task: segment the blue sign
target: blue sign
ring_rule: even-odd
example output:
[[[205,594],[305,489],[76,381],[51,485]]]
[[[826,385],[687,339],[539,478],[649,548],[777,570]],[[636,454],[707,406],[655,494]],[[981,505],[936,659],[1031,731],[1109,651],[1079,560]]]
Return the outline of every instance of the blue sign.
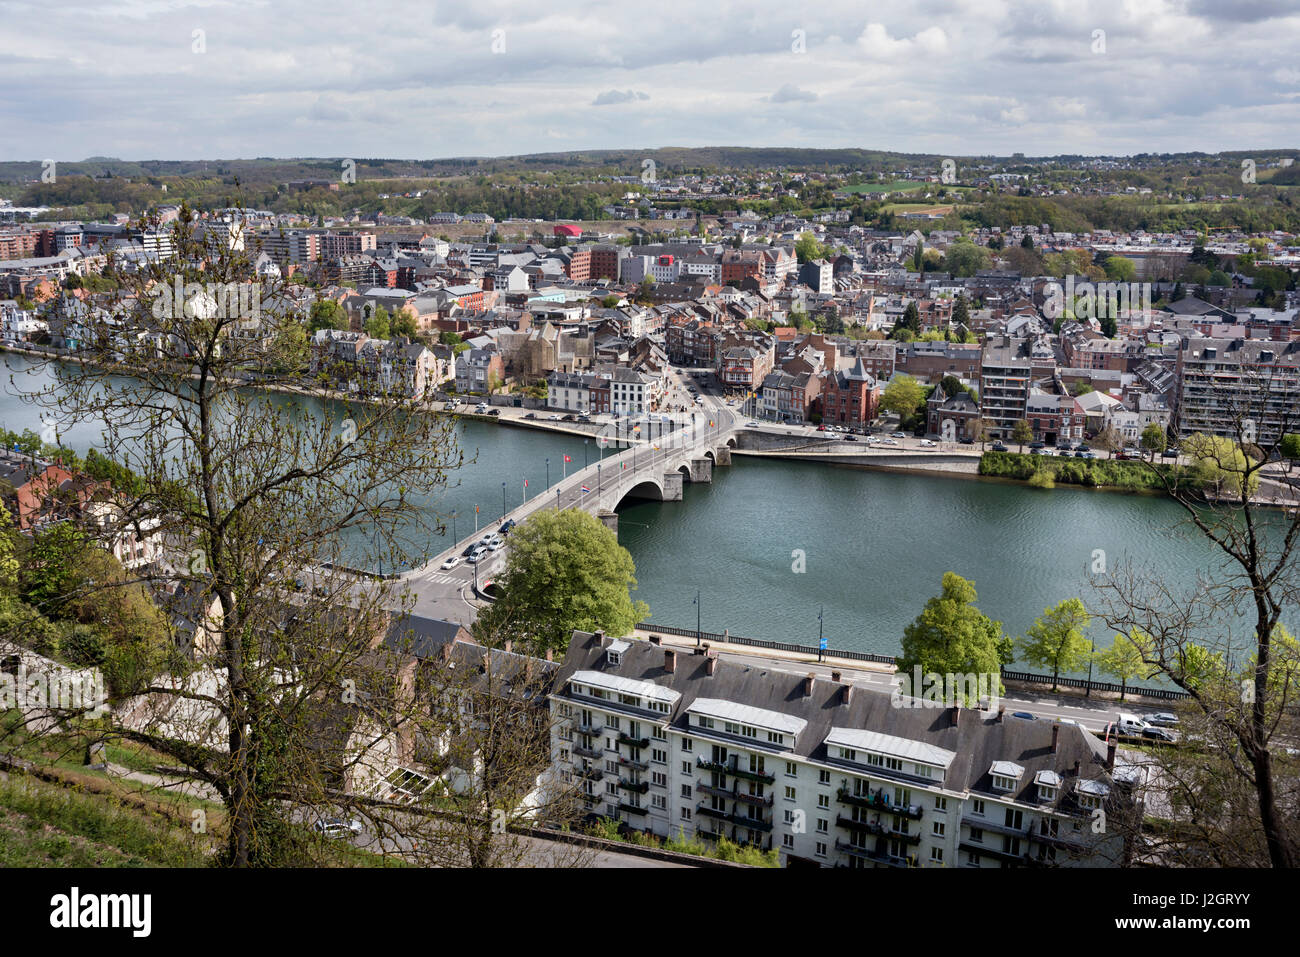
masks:
[[[827,639],[823,636],[819,641],[819,649],[823,651],[827,650]]]

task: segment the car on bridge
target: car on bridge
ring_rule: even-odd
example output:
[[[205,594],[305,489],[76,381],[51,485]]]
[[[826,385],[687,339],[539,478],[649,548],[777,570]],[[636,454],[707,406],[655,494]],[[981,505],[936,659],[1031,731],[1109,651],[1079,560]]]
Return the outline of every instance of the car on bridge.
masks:
[[[494,537],[487,547],[489,552],[495,552],[504,546],[504,541],[499,537]]]
[[[505,536],[509,534],[517,524],[515,520],[510,519],[503,523],[496,533],[501,536]]]
[[[472,550],[467,559],[469,564],[476,565],[488,555],[488,549],[486,545],[478,544]]]
[[[444,570],[449,570],[458,566],[461,562],[461,556],[452,555],[442,563],[440,567]]]

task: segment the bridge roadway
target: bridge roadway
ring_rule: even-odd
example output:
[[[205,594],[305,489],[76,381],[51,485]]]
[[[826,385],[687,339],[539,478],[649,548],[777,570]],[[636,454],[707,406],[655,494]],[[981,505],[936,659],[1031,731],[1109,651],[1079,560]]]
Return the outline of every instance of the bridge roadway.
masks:
[[[625,435],[609,440],[629,447],[576,471],[429,560],[426,564],[402,574],[393,593],[408,598],[413,614],[470,624],[477,612],[472,586],[489,582],[504,566],[506,547],[487,556],[476,567],[463,561],[453,569],[443,570],[440,565],[451,555],[459,556],[471,544],[509,520],[520,523],[542,508],[581,508],[598,516],[609,528],[617,530],[617,506],[626,498],[672,501],[681,500],[684,482],[710,482],[714,466],[729,465],[736,427],[736,414],[720,402],[709,402],[698,415],[702,425],[683,424],[680,428],[649,439],[630,439]]]

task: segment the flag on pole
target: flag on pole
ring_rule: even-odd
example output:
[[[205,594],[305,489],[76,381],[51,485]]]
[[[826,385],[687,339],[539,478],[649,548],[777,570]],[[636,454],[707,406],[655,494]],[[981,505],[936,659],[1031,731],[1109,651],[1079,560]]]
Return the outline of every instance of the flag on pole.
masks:
[[[581,493],[588,493],[591,491],[589,487],[584,484],[581,487]]]
[[[528,487],[528,481],[525,477],[523,480],[523,487],[526,488]]]
[[[563,458],[564,463],[569,463],[571,460],[570,456],[566,454]]]

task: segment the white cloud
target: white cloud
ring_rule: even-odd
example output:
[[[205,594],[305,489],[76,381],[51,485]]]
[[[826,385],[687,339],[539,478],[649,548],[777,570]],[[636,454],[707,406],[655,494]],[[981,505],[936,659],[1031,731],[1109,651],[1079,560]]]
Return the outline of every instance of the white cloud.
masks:
[[[803,90],[792,84],[785,84],[769,98],[770,102],[775,103],[798,102],[812,102],[818,100],[818,95],[814,92]]]

